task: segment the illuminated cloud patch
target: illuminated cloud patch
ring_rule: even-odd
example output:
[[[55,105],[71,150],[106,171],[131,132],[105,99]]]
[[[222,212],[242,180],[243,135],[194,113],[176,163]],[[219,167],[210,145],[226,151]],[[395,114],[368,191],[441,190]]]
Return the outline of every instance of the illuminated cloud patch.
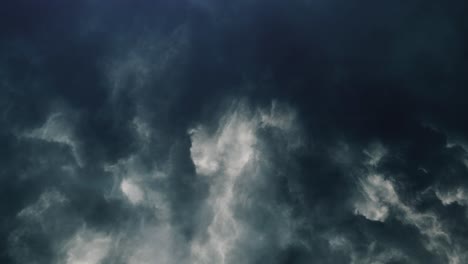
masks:
[[[98,233],[93,233],[92,231],[80,230],[66,245],[67,250],[65,264],[97,264],[102,263],[103,260],[107,255],[111,247],[112,238]]]
[[[394,181],[389,177],[385,178],[383,175],[371,174],[360,179],[359,188],[361,197],[354,204],[355,210],[355,214],[361,215],[371,221],[377,221],[384,222],[391,217],[400,221],[405,225],[414,226],[423,237],[423,243],[426,249],[434,254],[438,255],[448,263],[454,264],[459,263],[466,258],[466,254],[461,250],[458,242],[453,240],[448,227],[444,223],[441,218],[437,213],[429,211],[420,211],[400,198]],[[454,192],[442,193],[438,191],[434,193],[444,206],[456,202],[463,205],[464,201],[463,191],[460,189]],[[374,168],[379,165],[377,161],[369,163]],[[379,155],[379,159],[383,159],[383,155]],[[370,160],[375,160],[373,155]],[[382,154],[382,151],[377,152]],[[423,193],[418,195],[425,195]]]
[[[141,202],[144,198],[144,194],[142,190],[134,183],[129,180],[125,179],[121,182],[121,183],[120,187],[122,191],[127,197],[132,204],[137,204]]]
[[[259,148],[263,140],[259,135],[259,130],[266,128],[273,128],[278,129],[287,136],[282,140],[293,141],[297,145],[298,134],[294,112],[289,108],[282,106],[282,111],[277,111],[279,106],[274,102],[268,111],[261,110],[253,111],[243,103],[238,103],[222,117],[218,127],[211,135],[202,126],[190,131],[192,142],[191,149],[191,156],[198,174],[202,177],[209,176],[210,188],[210,194],[206,202],[207,210],[211,211],[210,221],[207,226],[206,234],[201,233],[201,237],[190,246],[194,263],[248,263],[255,261],[256,257],[242,254],[241,249],[249,246],[261,250],[265,247],[276,248],[286,248],[293,238],[297,222],[288,212],[289,208],[283,205],[254,199],[256,188],[265,188],[268,180],[274,186],[274,178],[268,179],[268,173],[263,166],[265,158]],[[265,223],[273,226],[277,241],[269,241],[270,234],[265,234],[251,226],[249,222],[256,219],[239,219],[235,210],[252,210],[253,207],[272,218]],[[289,150],[284,149],[286,156]]]

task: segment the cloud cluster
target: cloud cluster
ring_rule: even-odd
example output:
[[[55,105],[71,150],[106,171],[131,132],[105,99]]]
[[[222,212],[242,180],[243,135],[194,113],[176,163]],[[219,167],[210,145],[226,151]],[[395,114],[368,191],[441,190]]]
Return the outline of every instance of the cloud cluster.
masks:
[[[90,0],[68,3],[52,0],[39,4],[22,0],[0,6],[0,239],[0,263],[90,264],[125,263],[133,264],[340,263],[440,263],[460,264],[467,262],[468,150],[465,115],[467,51],[465,3],[413,0],[405,2],[272,0],[226,1],[196,0],[115,1],[111,4]]]

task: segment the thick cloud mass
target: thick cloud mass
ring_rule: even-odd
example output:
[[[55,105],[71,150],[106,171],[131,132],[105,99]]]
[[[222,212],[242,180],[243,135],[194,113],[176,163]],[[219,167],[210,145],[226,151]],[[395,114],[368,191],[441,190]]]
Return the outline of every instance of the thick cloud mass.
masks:
[[[250,0],[228,1],[205,0],[103,1],[16,0],[0,5],[0,263],[37,264],[283,264],[468,263],[468,109],[466,105],[468,77],[468,5],[463,1],[426,1]]]

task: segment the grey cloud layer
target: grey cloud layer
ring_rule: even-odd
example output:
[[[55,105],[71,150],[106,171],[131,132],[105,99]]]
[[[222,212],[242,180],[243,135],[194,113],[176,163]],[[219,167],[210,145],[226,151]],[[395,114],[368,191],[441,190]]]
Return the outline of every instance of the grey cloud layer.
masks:
[[[0,6],[0,263],[104,264],[109,263],[147,264],[328,263],[442,263],[459,264],[467,262],[468,149],[466,141],[466,47],[466,4],[413,0],[406,3],[361,1],[198,1],[116,1],[111,5],[89,0],[65,5],[61,1],[49,0],[40,5],[24,0]]]

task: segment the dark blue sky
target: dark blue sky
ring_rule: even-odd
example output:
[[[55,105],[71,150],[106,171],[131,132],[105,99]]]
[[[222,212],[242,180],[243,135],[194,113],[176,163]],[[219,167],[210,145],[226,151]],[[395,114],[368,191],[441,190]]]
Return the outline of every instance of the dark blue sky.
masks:
[[[0,263],[75,264],[184,264],[421,263],[467,264],[468,148],[468,110],[466,106],[468,76],[468,18],[466,1],[427,1],[253,0],[225,1],[208,0],[100,1],[19,0],[0,5]]]

